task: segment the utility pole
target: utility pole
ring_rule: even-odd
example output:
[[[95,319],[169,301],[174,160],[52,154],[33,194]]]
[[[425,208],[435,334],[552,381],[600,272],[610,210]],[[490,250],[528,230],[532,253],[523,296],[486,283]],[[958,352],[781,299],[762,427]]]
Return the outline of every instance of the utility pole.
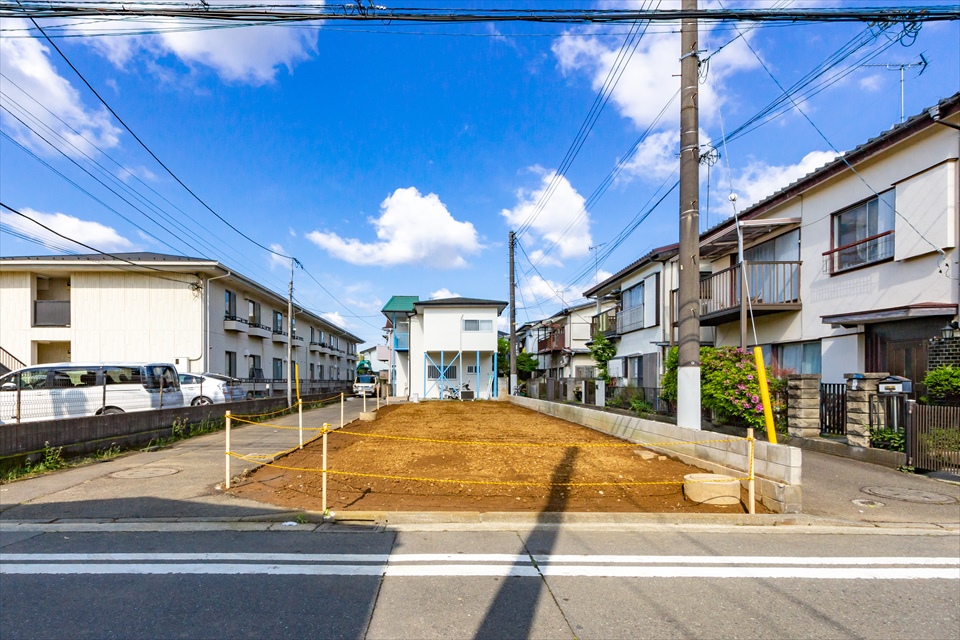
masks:
[[[509,294],[510,318],[510,351],[509,387],[508,392],[511,396],[515,394],[517,385],[517,360],[516,327],[515,284],[515,231],[510,231],[508,235],[509,243],[509,285],[510,289]]]
[[[293,287],[294,259],[291,259],[291,270],[288,294],[288,319],[287,326],[288,330],[287,351],[287,396],[288,408],[293,406],[292,396],[293,382],[293,365],[292,358],[293,348],[292,344],[293,340]]]
[[[699,188],[698,89],[699,85],[698,24],[696,18],[684,18],[681,25],[680,196],[680,214],[678,318],[679,362],[678,375],[678,426],[701,429],[700,361],[699,356],[700,343],[699,228]],[[682,11],[698,11],[698,0],[683,0]]]
[[[599,284],[598,257],[598,249],[602,247],[606,243],[600,243],[600,244],[589,247],[589,250],[594,252],[595,256],[595,285]],[[597,298],[597,305],[596,312],[598,316],[601,312],[601,302],[599,292]]]

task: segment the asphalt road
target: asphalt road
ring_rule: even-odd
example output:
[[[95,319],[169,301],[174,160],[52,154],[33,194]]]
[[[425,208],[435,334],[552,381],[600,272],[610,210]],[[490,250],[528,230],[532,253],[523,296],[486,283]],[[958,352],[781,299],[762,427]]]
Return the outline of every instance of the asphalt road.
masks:
[[[122,532],[99,526],[0,532],[0,634],[4,638],[425,638],[960,638],[960,537],[953,533],[895,535],[876,531],[816,534],[775,527],[646,532],[561,526],[522,530],[455,531],[393,530],[378,527],[302,532],[292,525],[269,531],[216,530],[192,532],[169,530],[159,524],[142,532]]]

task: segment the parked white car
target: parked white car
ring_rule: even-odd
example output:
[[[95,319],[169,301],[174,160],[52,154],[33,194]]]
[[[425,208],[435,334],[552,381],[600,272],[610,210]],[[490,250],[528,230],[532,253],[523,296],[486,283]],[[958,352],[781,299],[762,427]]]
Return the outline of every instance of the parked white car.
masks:
[[[184,406],[206,405],[245,400],[245,393],[239,380],[220,374],[211,373],[195,374],[180,373],[179,378],[180,386],[183,397]]]
[[[166,363],[52,363],[26,367],[0,377],[0,424],[87,416],[117,414],[154,409],[183,407],[183,399],[174,365]]]

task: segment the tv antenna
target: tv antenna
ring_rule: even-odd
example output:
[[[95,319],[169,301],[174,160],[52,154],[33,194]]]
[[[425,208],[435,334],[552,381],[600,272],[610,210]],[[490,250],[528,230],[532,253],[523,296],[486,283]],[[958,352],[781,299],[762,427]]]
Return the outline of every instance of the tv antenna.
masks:
[[[904,122],[905,118],[904,105],[904,96],[905,70],[919,67],[921,71],[917,74],[918,78],[926,69],[929,62],[922,53],[919,56],[920,60],[916,62],[897,64],[865,64],[860,66],[867,67],[881,67],[890,70],[899,70],[900,74],[900,123]]]

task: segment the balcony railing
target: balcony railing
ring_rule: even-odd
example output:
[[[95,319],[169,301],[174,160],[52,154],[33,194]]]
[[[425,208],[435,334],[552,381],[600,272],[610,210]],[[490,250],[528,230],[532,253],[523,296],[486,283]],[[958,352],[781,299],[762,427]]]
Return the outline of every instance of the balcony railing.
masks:
[[[617,322],[617,311],[612,309],[595,315],[591,319],[591,337],[595,337],[601,333],[608,337],[616,335],[618,331]]]
[[[561,350],[565,348],[565,339],[564,332],[560,332],[548,334],[545,338],[538,340],[538,352],[542,353],[545,352]]]
[[[409,333],[394,333],[394,348],[397,350],[409,350]]]
[[[63,327],[70,326],[70,301],[35,300],[34,303],[34,321],[33,326],[40,326]]]
[[[790,262],[747,262],[747,291],[749,298],[749,303],[755,314],[800,309],[800,262]],[[732,312],[739,312],[741,299],[740,292],[741,280],[739,264],[704,278],[700,282],[700,309],[701,321],[707,324],[715,324],[733,320]]]
[[[889,259],[894,256],[894,231],[890,230],[837,248],[823,253],[824,263],[824,270],[831,275]]]
[[[617,330],[620,335],[628,332],[643,328],[644,326],[644,305],[623,310],[618,314],[617,323]]]

